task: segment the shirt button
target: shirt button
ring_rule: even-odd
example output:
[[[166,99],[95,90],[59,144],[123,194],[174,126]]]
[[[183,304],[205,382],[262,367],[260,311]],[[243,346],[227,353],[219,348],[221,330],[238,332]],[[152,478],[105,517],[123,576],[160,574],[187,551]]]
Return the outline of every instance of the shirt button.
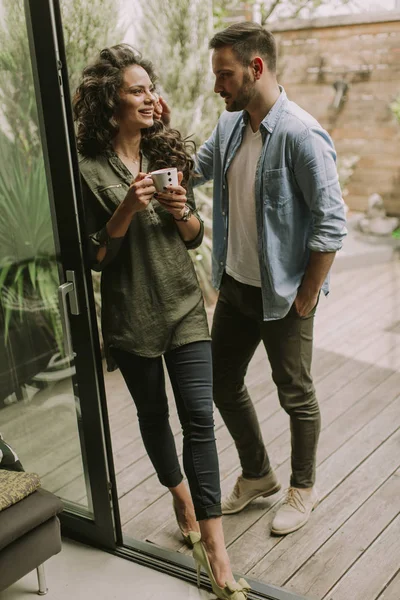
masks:
[[[222,187],[223,187],[223,190],[227,189],[226,188],[226,186],[224,183]]]
[[[221,261],[220,264],[222,267],[224,263]]]
[[[223,216],[226,216],[224,215],[226,214],[224,210],[222,213]]]

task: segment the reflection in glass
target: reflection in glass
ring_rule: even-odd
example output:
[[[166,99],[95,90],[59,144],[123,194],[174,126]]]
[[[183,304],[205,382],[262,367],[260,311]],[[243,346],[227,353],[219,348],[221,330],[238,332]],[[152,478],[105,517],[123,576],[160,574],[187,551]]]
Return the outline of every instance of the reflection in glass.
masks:
[[[0,94],[2,101],[0,116],[0,208],[2,217],[0,223],[0,430],[4,438],[16,451],[25,469],[39,474],[44,487],[66,500],[86,508],[89,504],[83,466],[79,430],[75,406],[74,365],[65,354],[57,294],[60,283],[57,244],[53,229],[43,157],[38,128],[38,121],[23,5],[21,1],[4,0],[0,4],[2,48],[0,54]]]

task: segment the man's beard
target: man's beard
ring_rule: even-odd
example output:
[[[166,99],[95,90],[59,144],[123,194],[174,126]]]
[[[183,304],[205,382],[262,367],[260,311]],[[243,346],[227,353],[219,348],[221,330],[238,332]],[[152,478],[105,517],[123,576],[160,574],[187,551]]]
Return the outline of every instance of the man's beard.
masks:
[[[255,94],[255,82],[252,81],[250,75],[246,72],[244,72],[243,77],[243,82],[241,87],[237,94],[236,99],[232,101],[230,105],[225,108],[229,112],[233,112],[245,110]]]

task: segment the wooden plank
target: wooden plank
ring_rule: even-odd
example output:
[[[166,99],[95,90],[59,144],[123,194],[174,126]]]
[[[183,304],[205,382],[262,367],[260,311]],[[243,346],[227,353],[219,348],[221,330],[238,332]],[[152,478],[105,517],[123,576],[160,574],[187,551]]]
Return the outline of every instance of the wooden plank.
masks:
[[[53,492],[61,498],[87,507],[87,503],[86,488],[85,480],[83,475],[81,475],[61,487]]]
[[[389,296],[374,298],[365,313],[361,310],[354,315],[354,311],[349,311],[349,315],[345,318],[341,316],[339,320],[333,320],[332,331],[327,333],[320,333],[321,329],[316,322],[315,332],[316,331],[314,347],[317,357],[313,365],[313,373],[317,374],[322,367],[325,371],[330,365],[332,372],[347,361],[348,357],[352,358],[359,355],[360,350],[363,350],[380,337],[381,332],[400,316],[399,308],[394,314],[391,304],[396,297],[397,291],[392,291]],[[320,349],[332,350],[340,356],[335,360],[332,366],[328,354],[320,360],[318,354]],[[379,311],[380,318],[372,318]]]
[[[46,475],[42,476],[41,479],[42,485],[49,491],[53,492],[53,493],[71,482],[84,473],[81,453],[77,456],[59,466]]]
[[[81,456],[80,442],[78,437],[75,436],[59,446],[53,448],[53,450],[44,455],[37,457],[32,457],[33,470],[42,476],[42,478],[50,474],[55,470],[67,462],[73,459]]]
[[[386,265],[385,266],[379,265],[380,270],[374,273],[368,273],[368,278],[364,269],[348,270],[351,278],[346,284],[346,286],[333,286],[328,298],[324,301],[323,296],[321,299],[321,305],[317,308],[316,321],[322,314],[327,325],[331,325],[346,319],[348,315],[354,314],[363,307],[359,306],[355,307],[354,297],[356,293],[358,298],[363,298],[363,301],[368,303],[372,299],[378,294],[383,300],[384,296],[382,290],[389,290],[388,285],[392,285],[393,281],[397,281],[398,273],[398,267],[394,261],[394,267]]]
[[[2,432],[19,450],[22,455],[21,449],[27,448],[27,453],[37,456],[44,441],[53,438],[63,440],[72,436],[75,431],[78,436],[76,411],[74,397],[68,394],[60,394],[52,395],[46,399],[44,393],[40,392],[28,403],[22,401],[11,408],[19,407],[20,412],[19,416],[9,421],[7,412],[9,407],[2,409]]]
[[[321,405],[322,420],[324,424],[321,435],[322,439],[318,453],[319,457],[327,456],[336,450],[339,442],[344,443],[375,418],[398,394],[400,387],[400,373],[394,373],[389,377],[384,377],[380,384],[380,376],[382,371],[370,369],[344,389],[340,391],[336,397]],[[288,450],[290,450],[290,432],[286,431],[277,442],[274,448],[274,461],[278,466],[288,459]]]
[[[399,566],[400,548],[400,516],[398,516],[387,528],[376,541],[364,554],[356,564],[328,594],[325,598],[327,600],[348,600],[350,592],[352,600],[375,600],[384,589],[387,583],[395,574],[398,570]]]
[[[74,399],[71,383],[71,378],[67,378],[56,382],[47,383],[44,389],[35,391],[34,386],[29,390],[27,398],[1,409],[2,421],[12,428],[15,423],[15,432],[10,429],[10,433],[17,436],[19,432],[19,420],[24,422],[29,414],[39,411],[43,412],[44,418],[49,411],[47,409],[62,405],[73,405]]]
[[[325,462],[324,469],[320,471],[320,481],[319,486],[322,502],[312,516],[310,525],[284,538],[269,538],[263,547],[253,548],[252,562],[258,561],[250,570],[250,575],[277,585],[283,585],[358,508],[399,466],[398,452],[400,440],[400,431],[390,434],[394,431],[393,419],[398,419],[400,403],[400,399],[388,407],[378,418],[350,440]],[[250,532],[256,530],[259,534],[269,528],[272,515],[268,514],[251,528]],[[349,464],[349,456],[353,456],[353,462]],[[394,452],[394,456],[388,457],[389,452]]]
[[[389,323],[396,320],[399,315],[400,310],[397,304],[397,299],[400,292],[400,285],[399,289],[393,288],[392,283],[389,281],[383,289],[377,290],[375,294],[368,294],[368,298],[364,301],[362,307],[356,310],[344,310],[343,314],[337,315],[331,318],[317,310],[314,343],[318,347],[326,347],[338,351],[338,344],[340,347],[345,339],[352,339],[352,331],[358,340],[368,339],[371,331],[381,328],[384,323]],[[329,323],[330,328],[319,324],[319,319],[323,319],[323,324]],[[373,319],[377,312],[379,316]]]
[[[51,455],[54,449],[65,443],[75,443],[78,449],[80,444],[78,435],[77,424],[73,424],[65,415],[62,411],[59,413],[52,413],[53,418],[51,425],[42,431],[40,435],[32,436],[28,427],[25,431],[26,438],[23,444],[20,444],[10,441],[18,451],[19,456],[23,465],[26,470],[35,470],[35,464],[38,459]],[[2,426],[2,430],[6,440],[7,428]]]
[[[293,574],[305,561],[332,533],[347,518],[357,509],[366,493],[372,489],[375,481],[377,488],[398,466],[398,455],[386,465],[382,463],[378,469],[377,480],[366,477],[365,464],[378,464],[383,452],[379,447],[386,439],[398,426],[398,419],[400,404],[400,398],[387,407],[383,412],[326,459],[318,468],[318,488],[322,502],[311,518],[309,526],[285,538],[268,537],[257,544],[253,537],[254,532],[259,538],[268,536],[273,515],[270,510],[258,521],[228,550],[235,569],[241,564],[242,570],[271,583],[279,585]],[[369,487],[359,482],[359,473],[368,479]],[[400,439],[400,435],[388,444],[392,449]],[[347,479],[346,483],[340,491],[336,489]],[[355,488],[361,486],[359,491]]]
[[[318,455],[318,469],[317,482],[319,487],[321,487],[321,477],[326,471],[326,461],[332,456],[340,445],[346,443],[351,439],[352,431],[350,427],[352,423],[348,417],[344,416],[341,422],[337,422],[333,426],[337,435],[330,435],[328,427],[323,429],[319,444]],[[252,525],[252,521],[254,517],[253,511],[249,511],[249,507],[241,513],[240,519],[232,518],[227,522],[225,529],[225,536],[228,543],[232,543],[238,538]],[[390,402],[397,393],[398,387],[393,390],[391,384],[395,381],[393,378],[392,382],[384,383],[380,386],[368,394],[370,407],[375,405],[375,410],[379,412],[382,406],[381,402]],[[282,483],[288,481],[288,477],[290,472],[290,447],[287,445],[287,458],[277,470],[278,475]],[[231,489],[234,483],[237,474],[233,474],[223,482],[222,487],[225,492]],[[336,403],[340,414],[341,397],[339,397],[336,402],[332,402],[330,406],[335,407]],[[271,446],[269,449],[273,465],[275,458],[275,448]],[[353,423],[357,424],[359,418],[361,427],[363,423],[362,418],[362,410]],[[344,462],[348,463],[352,461],[352,451],[350,447],[349,454]],[[347,400],[350,406],[352,405],[351,394]],[[264,501],[258,500],[257,503],[262,507]],[[359,399],[361,404],[365,401],[360,395]],[[347,474],[346,465],[344,465],[344,472]],[[382,397],[381,393],[387,394]],[[267,503],[263,505],[267,508]],[[391,396],[386,396],[391,393]],[[398,378],[396,380],[398,384]]]
[[[400,569],[396,575],[387,585],[377,599],[378,600],[399,600],[400,596]]]
[[[400,480],[400,470],[397,470],[359,509],[313,556],[285,583],[285,588],[307,597],[318,598],[323,598],[345,574],[390,523],[399,514]],[[347,595],[350,597],[350,588]]]
[[[340,377],[338,377],[337,376],[336,381],[340,381]],[[348,368],[347,363],[348,365],[348,361],[347,361],[346,368]],[[365,365],[365,368],[369,367],[367,366],[369,365]],[[345,358],[342,358],[342,360],[346,360]],[[318,380],[318,376],[317,375],[316,380]]]

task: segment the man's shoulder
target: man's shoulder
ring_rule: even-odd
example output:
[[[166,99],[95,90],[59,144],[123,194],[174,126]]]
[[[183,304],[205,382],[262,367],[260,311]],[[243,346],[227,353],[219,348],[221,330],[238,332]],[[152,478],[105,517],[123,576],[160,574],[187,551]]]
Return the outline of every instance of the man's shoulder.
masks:
[[[225,111],[219,116],[218,126],[221,131],[230,131],[235,128],[235,126],[243,121],[243,111],[235,112],[231,112]]]
[[[294,102],[288,100],[283,109],[280,121],[280,129],[288,133],[292,137],[297,138],[305,134],[312,129],[323,129],[319,122],[309,113]]]

